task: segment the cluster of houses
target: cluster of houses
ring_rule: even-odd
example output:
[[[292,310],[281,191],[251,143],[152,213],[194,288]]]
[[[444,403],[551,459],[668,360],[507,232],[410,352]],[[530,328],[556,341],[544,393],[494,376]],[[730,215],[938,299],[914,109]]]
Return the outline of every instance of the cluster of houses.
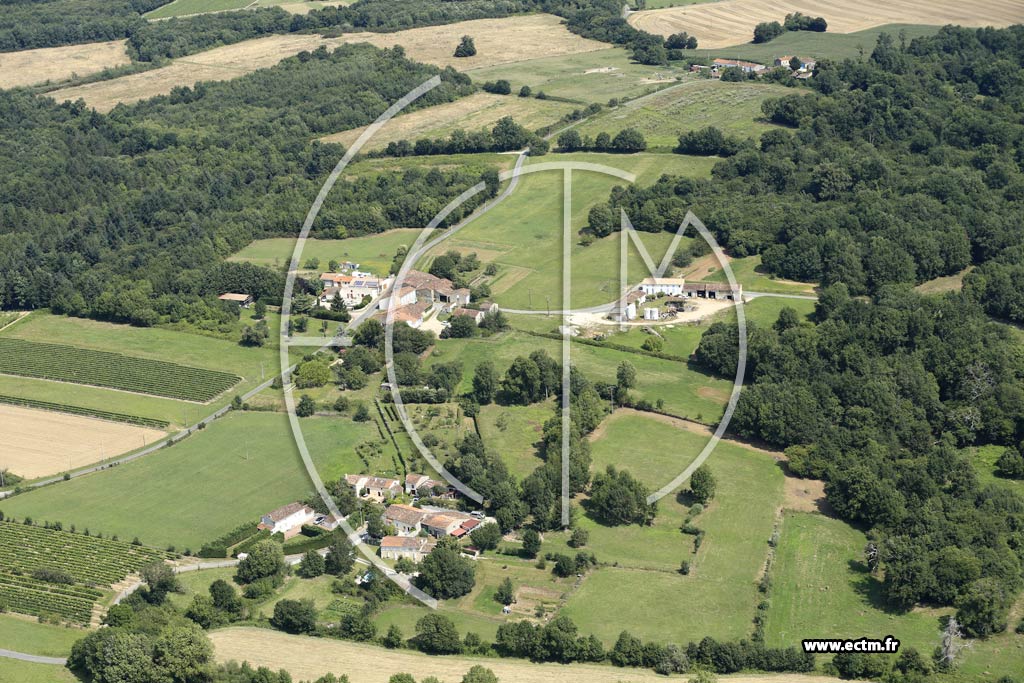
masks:
[[[471,300],[470,289],[457,287],[449,279],[438,277],[418,270],[410,270],[405,277],[399,290],[393,295],[397,297],[396,307],[393,315],[396,322],[404,322],[417,329],[429,315],[435,311],[469,315],[479,322],[485,312],[466,308]]]
[[[635,320],[641,317],[646,320],[656,320],[682,310],[695,298],[719,300],[736,300],[742,297],[742,285],[737,285],[735,289],[730,284],[701,282],[687,282],[684,278],[662,277],[648,277],[641,281],[637,288],[627,293],[619,302],[612,315],[616,320]],[[653,302],[653,298],[658,298],[657,303]]]
[[[361,474],[345,475],[344,480],[360,498],[387,505],[382,520],[395,531],[381,539],[380,552],[382,558],[396,560],[404,557],[417,562],[431,552],[438,538],[446,536],[462,538],[483,523],[482,513],[472,514],[440,507],[417,507],[392,501],[404,493],[416,499],[421,497],[454,498],[457,492],[447,482],[436,480],[422,474],[412,473],[405,476],[404,484],[396,479]],[[300,533],[303,526],[314,525],[331,531],[341,522],[331,515],[319,515],[309,506],[295,501],[262,516],[258,528],[281,534],[287,539]]]
[[[737,59],[715,58],[710,66],[695,64],[691,65],[690,72],[697,73],[707,71],[712,78],[719,78],[726,69],[736,68],[745,73],[761,74],[766,71],[769,67],[763,64]],[[792,69],[794,56],[788,55],[774,58],[773,67],[791,69],[795,77],[803,79],[810,78],[816,65],[816,61],[810,58],[796,57],[800,64],[796,71]]]
[[[319,302],[321,306],[326,308],[330,306],[336,295],[340,296],[347,306],[354,308],[358,308],[365,297],[369,296],[374,299],[382,295],[392,285],[393,277],[379,278],[368,272],[360,271],[358,263],[346,262],[339,267],[341,272],[333,273],[322,273],[319,278],[323,288]]]

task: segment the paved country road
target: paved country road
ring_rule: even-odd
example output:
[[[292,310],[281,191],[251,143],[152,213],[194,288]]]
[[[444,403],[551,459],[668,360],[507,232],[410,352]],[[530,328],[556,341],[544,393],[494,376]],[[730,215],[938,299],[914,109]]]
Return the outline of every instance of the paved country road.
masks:
[[[2,649],[0,649],[0,657],[41,664],[65,666],[66,662],[66,658],[48,657],[23,653]]]

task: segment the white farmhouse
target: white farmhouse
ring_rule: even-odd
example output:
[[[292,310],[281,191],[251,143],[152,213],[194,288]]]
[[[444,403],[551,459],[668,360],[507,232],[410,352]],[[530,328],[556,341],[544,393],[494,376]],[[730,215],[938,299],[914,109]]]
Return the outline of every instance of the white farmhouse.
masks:
[[[682,278],[646,277],[640,284],[640,290],[648,296],[660,294],[671,295],[677,296],[682,294],[684,290],[685,280]]]
[[[262,516],[257,529],[269,529],[272,534],[281,533],[287,538],[296,535],[304,524],[311,524],[315,517],[315,511],[307,505],[298,502],[294,502],[270,512]]]

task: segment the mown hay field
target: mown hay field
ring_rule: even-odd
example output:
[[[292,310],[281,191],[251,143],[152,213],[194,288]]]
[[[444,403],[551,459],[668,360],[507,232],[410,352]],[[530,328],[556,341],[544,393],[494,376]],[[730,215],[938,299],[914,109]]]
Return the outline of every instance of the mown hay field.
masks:
[[[175,60],[168,66],[141,73],[54,91],[51,95],[58,101],[82,99],[102,113],[110,110],[120,103],[129,103],[168,93],[175,87],[193,85],[198,82],[230,79],[270,66],[303,50],[313,50],[323,45],[330,49],[342,44],[366,42],[384,48],[402,45],[410,59],[465,70],[546,57],[605,49],[607,44],[582,38],[569,32],[556,16],[539,14],[525,16],[467,21],[443,26],[433,26],[388,33],[351,33],[335,38],[304,34],[271,35],[217,48]],[[452,54],[462,35],[473,35],[477,49],[476,57],[457,59]]]
[[[390,650],[371,645],[340,640],[294,636],[267,629],[234,627],[210,632],[218,661],[245,661],[276,670],[283,668],[289,671],[295,679],[312,679],[329,672],[347,675],[353,683],[386,683],[395,672],[413,672],[417,679],[433,676],[445,681],[458,681],[474,665],[481,664],[491,669],[502,683],[548,683],[554,679],[562,683],[616,683],[623,681],[642,683],[667,680],[650,670],[630,669],[590,664],[542,664],[513,659],[487,659],[457,656],[431,656],[407,650]],[[730,683],[829,683],[837,679],[820,676],[787,675],[783,677],[768,675],[743,675],[723,678]]]
[[[43,48],[4,53],[0,53],[0,88],[11,88],[51,82],[61,82],[76,76],[80,77],[100,72],[105,69],[127,64],[131,61],[125,50],[125,41],[120,40],[47,48]]]
[[[15,474],[30,479],[51,475],[81,467],[145,446],[165,436],[163,431],[122,423],[63,413],[38,410],[9,405],[0,405],[0,468],[8,469]]]
[[[714,49],[751,42],[754,25],[767,21],[782,21],[786,14],[799,11],[806,15],[822,16],[828,21],[828,33],[850,33],[890,23],[903,23],[937,25],[952,24],[967,26],[1006,26],[1024,21],[1024,5],[1016,0],[994,0],[984,3],[959,0],[935,0],[925,3],[915,0],[867,0],[857,3],[849,3],[838,0],[723,0],[716,2],[636,12],[629,17],[628,22],[638,29],[665,36],[682,31],[698,37],[700,49]]]
[[[568,103],[511,96],[504,96],[481,92],[452,102],[411,112],[392,119],[362,148],[367,151],[382,148],[392,141],[443,137],[458,129],[473,131],[483,128],[491,128],[501,117],[512,116],[516,122],[532,130],[555,123],[576,107]],[[349,148],[366,128],[366,126],[326,136],[323,141],[340,143]]]

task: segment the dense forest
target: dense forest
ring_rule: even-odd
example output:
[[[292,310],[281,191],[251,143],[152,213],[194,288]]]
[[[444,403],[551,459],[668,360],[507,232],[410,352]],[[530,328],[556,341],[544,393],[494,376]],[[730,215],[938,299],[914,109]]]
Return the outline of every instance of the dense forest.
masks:
[[[980,483],[963,447],[991,444],[1016,448],[1024,437],[1024,370],[1017,333],[989,316],[1019,317],[1020,280],[1013,277],[1024,259],[1019,221],[1024,212],[1022,137],[1024,28],[970,30],[949,27],[901,48],[883,35],[869,61],[821,65],[813,82],[817,93],[765,102],[765,115],[796,130],[765,133],[759,148],[744,148],[716,165],[710,183],[665,177],[653,189],[617,191],[611,201],[630,210],[634,223],[646,230],[675,229],[685,208],[692,208],[736,255],[760,253],[767,269],[781,276],[824,282],[812,325],[787,309],[772,328],[755,328],[749,332],[748,379],[730,429],[786,450],[795,475],[825,479],[828,501],[840,516],[871,531],[866,561],[883,579],[884,597],[896,608],[918,604],[955,605],[966,634],[980,637],[1005,628],[1007,611],[1021,585],[1024,560],[1024,500],[1003,485]],[[697,361],[729,378],[736,372],[736,327],[719,323],[703,335]],[[974,263],[963,292],[925,296],[910,286],[937,276],[954,274]]]
[[[5,308],[36,308],[51,305],[58,311],[142,324],[204,315],[202,298],[236,277],[254,283],[253,295],[271,295],[278,280],[221,260],[258,236],[295,234],[323,181],[345,151],[339,146],[310,142],[322,133],[366,125],[397,99],[435,73],[443,83],[414,104],[421,107],[448,101],[473,91],[468,77],[409,61],[401,49],[382,50],[360,45],[300,54],[273,67],[238,79],[188,88],[103,115],[72,103],[61,104],[13,91],[0,92],[0,301]],[[483,201],[497,189],[493,168],[484,165],[456,169],[387,171],[338,182],[313,231],[334,236],[375,232],[391,227],[421,224],[451,199],[483,178],[492,182],[474,201]],[[456,220],[477,205],[471,201],[450,218]]]
[[[0,52],[82,43],[122,39],[146,23],[140,15],[167,3],[171,0],[0,0]]]
[[[650,188],[630,188],[614,193],[609,206],[626,208],[638,230],[675,230],[688,208],[694,210],[735,257],[761,253],[765,269],[777,276],[827,285],[842,281],[853,294],[873,293],[890,284],[913,284],[958,273],[968,266],[997,262],[1011,268],[1024,259],[1018,221],[1024,207],[1023,147],[1024,130],[1024,26],[1004,30],[944,28],[934,37],[916,39],[903,48],[884,35],[867,61],[820,62],[812,82],[815,91],[765,101],[764,116],[783,127],[763,134],[760,145],[736,148],[727,137],[721,153],[732,155],[715,165],[710,181],[666,177]],[[1003,287],[985,287],[987,272],[998,282],[1005,268],[981,268],[968,289],[978,301],[993,299],[993,312],[1015,308],[1005,299],[1020,288],[1020,279]],[[693,135],[681,138],[683,151],[694,149]],[[714,141],[716,131],[705,131],[701,138]]]

